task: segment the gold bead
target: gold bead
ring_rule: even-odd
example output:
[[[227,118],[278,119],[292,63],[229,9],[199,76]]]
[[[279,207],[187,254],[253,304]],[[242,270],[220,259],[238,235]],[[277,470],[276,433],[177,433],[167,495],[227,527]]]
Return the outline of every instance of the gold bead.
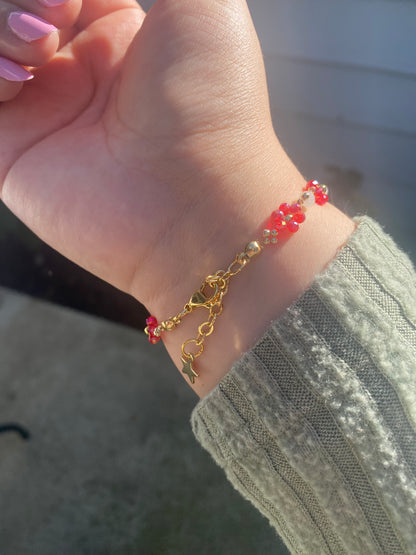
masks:
[[[264,240],[264,244],[270,244],[270,238],[266,237]]]
[[[269,229],[265,229],[263,232],[263,237],[265,237],[265,238],[270,236],[270,231]]]
[[[273,244],[276,244],[278,241],[276,237],[274,237],[271,239],[271,243]]]
[[[328,189],[327,185],[324,184],[320,186],[324,194],[328,194]]]
[[[272,237],[277,237],[278,233],[278,231],[274,229],[271,233]]]

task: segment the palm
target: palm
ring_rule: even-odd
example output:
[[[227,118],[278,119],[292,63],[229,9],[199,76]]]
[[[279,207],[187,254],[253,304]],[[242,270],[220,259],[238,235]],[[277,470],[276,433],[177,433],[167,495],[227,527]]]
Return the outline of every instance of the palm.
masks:
[[[137,262],[155,257],[156,267],[160,267],[170,243],[185,236],[192,226],[192,217],[182,229],[177,226],[178,216],[192,200],[189,195],[192,179],[203,171],[220,165],[214,146],[220,141],[229,158],[233,150],[241,150],[231,138],[231,128],[246,125],[237,114],[240,107],[238,99],[251,84],[232,79],[233,85],[224,78],[223,72],[229,70],[223,57],[215,64],[215,46],[209,33],[205,34],[196,25],[200,20],[189,11],[188,23],[174,1],[155,9],[135,39],[143,18],[142,11],[127,1],[129,6],[95,20],[42,69],[16,100],[0,108],[0,182],[4,183],[2,196],[7,205],[43,239],[71,259],[123,290],[131,291],[133,278],[137,277]],[[153,294],[149,280],[151,272],[144,267],[139,278],[142,298],[149,299]],[[171,238],[158,250],[154,248],[162,235]],[[229,53],[231,68],[239,50],[237,44],[234,52]],[[208,62],[211,66],[209,83],[206,74]],[[223,103],[224,95],[229,96],[229,102]],[[258,114],[252,114],[253,123],[258,118]],[[211,41],[211,52],[206,46]]]

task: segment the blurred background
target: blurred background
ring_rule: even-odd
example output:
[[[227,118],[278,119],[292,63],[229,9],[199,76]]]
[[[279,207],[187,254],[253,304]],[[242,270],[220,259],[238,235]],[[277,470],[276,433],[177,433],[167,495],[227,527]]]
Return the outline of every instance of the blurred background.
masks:
[[[137,371],[136,363],[156,364],[140,335],[146,313],[138,303],[69,262],[36,238],[4,206],[0,206],[0,419],[22,421],[33,431],[32,447],[23,448],[19,440],[0,435],[0,484],[1,504],[19,504],[0,525],[0,551],[5,554],[110,553],[178,553],[259,554],[280,552],[268,524],[234,492],[209,458],[198,449],[190,433],[183,432],[195,401],[179,379],[167,377],[173,374],[167,358],[156,359],[166,370],[167,387],[158,390]],[[275,129],[286,150],[305,176],[329,184],[333,202],[352,216],[364,212],[376,218],[416,262],[415,176],[416,172],[416,4],[413,0],[248,0],[264,53]],[[137,484],[156,474],[172,476],[158,492],[159,503],[144,500],[144,492]],[[159,423],[150,438],[163,452],[161,434],[170,438],[170,455],[155,457],[152,449],[144,456],[142,432]],[[52,488],[45,488],[52,465],[58,467],[63,457],[74,462],[65,469],[68,479]],[[185,525],[177,515],[209,506],[209,517],[196,516],[195,526]],[[126,452],[141,459],[142,475],[132,471],[122,477]],[[137,387],[135,396],[126,398],[114,367],[130,372],[125,382],[126,389]],[[116,422],[107,408],[116,398],[128,411]],[[71,427],[74,448],[50,448]],[[160,423],[159,406],[176,406],[171,418]],[[24,515],[28,528],[25,540],[17,538],[18,520]],[[199,466],[188,465],[185,477],[179,460],[196,457]],[[55,429],[42,411],[45,406],[54,408]],[[44,516],[35,515],[40,494],[45,495]],[[117,433],[122,419],[128,419],[130,435]],[[114,461],[100,471],[95,457]],[[74,375],[84,393],[82,397],[67,375]],[[80,449],[78,443],[85,432],[87,419],[90,433]],[[71,357],[84,345],[84,361]],[[94,396],[95,414],[85,412]],[[91,365],[102,367],[101,379],[92,370]],[[63,413],[61,409],[63,400],[73,399]],[[84,336],[73,337],[74,325]],[[149,9],[153,1],[144,0],[143,7]],[[98,391],[96,384],[106,376]],[[190,485],[180,488],[185,478]],[[52,339],[44,344],[45,333]],[[121,388],[115,398],[110,393]],[[149,480],[156,489],[157,479]],[[45,463],[45,448],[50,465]],[[136,441],[137,454],[131,444]],[[203,468],[203,485],[199,472]]]

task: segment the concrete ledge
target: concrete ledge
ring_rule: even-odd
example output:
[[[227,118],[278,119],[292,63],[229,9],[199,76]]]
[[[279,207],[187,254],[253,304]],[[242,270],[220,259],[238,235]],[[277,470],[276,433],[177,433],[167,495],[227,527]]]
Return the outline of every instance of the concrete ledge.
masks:
[[[0,551],[2,555],[165,554],[269,554],[286,552],[265,520],[231,488],[222,472],[199,446],[190,431],[189,415],[197,399],[175,370],[163,348],[151,348],[144,336],[133,330],[66,309],[41,302],[0,288],[0,423],[15,421],[27,427],[33,436],[27,442],[14,433],[0,434]]]

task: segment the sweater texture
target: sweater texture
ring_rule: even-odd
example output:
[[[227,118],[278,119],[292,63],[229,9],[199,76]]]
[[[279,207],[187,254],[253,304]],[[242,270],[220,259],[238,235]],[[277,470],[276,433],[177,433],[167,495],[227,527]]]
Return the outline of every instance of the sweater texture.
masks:
[[[191,418],[194,436],[224,470],[231,483],[267,517],[292,554],[416,554],[416,274],[409,259],[374,220],[365,216],[354,219],[358,227],[344,247],[304,294],[273,323],[256,345],[239,360],[216,388],[195,407]]]

